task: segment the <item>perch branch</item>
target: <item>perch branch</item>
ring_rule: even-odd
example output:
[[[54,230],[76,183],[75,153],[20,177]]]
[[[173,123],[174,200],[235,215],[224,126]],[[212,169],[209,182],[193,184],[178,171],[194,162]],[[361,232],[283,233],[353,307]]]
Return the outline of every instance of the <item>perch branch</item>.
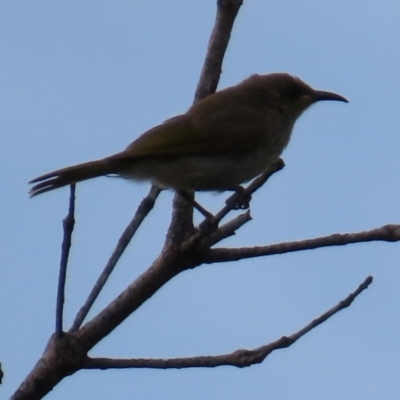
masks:
[[[261,175],[252,181],[249,186],[242,191],[240,195],[246,198],[251,198],[251,195],[267,182],[272,175],[284,168],[285,165],[282,159],[278,159],[275,163],[270,166],[270,168]],[[205,219],[200,225],[200,230],[196,232],[186,241],[181,245],[181,249],[184,253],[190,251],[197,242],[205,237],[210,223],[209,219]],[[236,192],[226,200],[226,205],[216,214],[211,222],[213,228],[217,227],[220,221],[231,211],[235,208],[235,200],[238,194]],[[223,233],[216,230],[215,234],[213,234],[213,244],[217,243],[216,238],[221,236],[221,240],[224,238]],[[249,213],[247,217],[251,218]]]

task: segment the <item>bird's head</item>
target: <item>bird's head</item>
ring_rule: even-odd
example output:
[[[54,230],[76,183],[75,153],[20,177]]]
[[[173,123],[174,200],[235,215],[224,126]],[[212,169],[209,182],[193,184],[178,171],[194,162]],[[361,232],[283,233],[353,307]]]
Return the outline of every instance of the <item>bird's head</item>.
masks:
[[[278,111],[290,116],[295,120],[311,105],[319,101],[328,100],[346,102],[349,101],[342,96],[335,93],[314,89],[297,77],[291,75],[286,73],[273,73],[266,75],[254,75],[246,80],[250,85],[256,86],[260,89],[259,93],[262,94],[269,106],[274,105],[278,108]]]

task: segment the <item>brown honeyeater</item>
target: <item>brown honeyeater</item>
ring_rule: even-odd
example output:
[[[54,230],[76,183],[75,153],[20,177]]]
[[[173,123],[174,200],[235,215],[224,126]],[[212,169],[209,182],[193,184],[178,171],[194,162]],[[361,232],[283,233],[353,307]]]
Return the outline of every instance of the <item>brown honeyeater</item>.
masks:
[[[33,179],[30,183],[36,184],[31,188],[30,195],[34,196],[57,188],[104,175],[117,175],[127,179],[148,181],[162,188],[170,188],[179,192],[191,190],[206,191],[221,191],[234,189],[264,172],[269,166],[277,160],[288,143],[296,120],[311,105],[319,101],[328,100],[347,102],[345,98],[337,94],[313,89],[298,78],[286,73],[275,73],[266,75],[253,75],[237,85],[219,91],[199,101],[190,107],[186,113],[173,117],[143,133],[124,150],[108,157],[56,170]]]

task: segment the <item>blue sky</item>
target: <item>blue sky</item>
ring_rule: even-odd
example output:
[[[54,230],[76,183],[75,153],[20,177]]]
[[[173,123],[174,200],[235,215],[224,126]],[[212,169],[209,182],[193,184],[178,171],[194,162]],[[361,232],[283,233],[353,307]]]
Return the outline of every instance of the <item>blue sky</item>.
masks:
[[[54,327],[54,306],[62,230],[61,224],[67,210],[68,189],[29,199],[27,180],[53,169],[118,152],[147,129],[169,117],[184,112],[192,102],[215,13],[215,1],[34,1],[3,1],[0,5],[0,112],[2,191],[0,199],[0,260],[0,359],[6,374],[0,393],[7,399],[39,358]],[[47,398],[61,400],[74,398],[119,399],[131,398],[196,400],[201,399],[398,399],[400,394],[399,295],[400,269],[398,244],[372,243],[289,254],[228,264],[205,266],[184,273],[169,283],[90,354],[119,357],[170,357],[218,354],[261,345],[298,330],[353,291],[367,275],[374,275],[374,283],[356,302],[291,347],[274,353],[263,364],[241,370],[230,368],[159,371],[146,370],[81,372],[63,381]],[[297,75],[316,88],[334,91],[348,97],[350,104],[327,102],[315,105],[298,120],[290,145],[283,154],[287,166],[253,197],[251,209],[253,219],[223,246],[247,246],[310,238],[338,232],[355,232],[398,222],[400,198],[400,100],[399,1],[276,1],[246,0],[235,24],[219,87],[233,85],[252,74],[286,71]],[[101,178],[77,186],[77,222],[67,284],[66,323],[70,323],[105,263],[120,234],[149,188],[146,184],[132,184],[123,180]],[[154,211],[130,246],[91,314],[98,312],[148,266],[160,250],[170,218],[172,193],[162,192]],[[201,203],[214,212],[224,204],[224,195],[200,194]]]

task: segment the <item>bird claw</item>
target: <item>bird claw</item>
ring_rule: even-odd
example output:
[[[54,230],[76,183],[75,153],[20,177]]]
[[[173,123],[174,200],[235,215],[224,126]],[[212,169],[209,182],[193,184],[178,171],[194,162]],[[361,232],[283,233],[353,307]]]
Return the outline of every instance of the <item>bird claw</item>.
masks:
[[[250,202],[252,198],[251,194],[246,193],[244,188],[240,186],[236,189],[236,190],[234,194],[227,199],[225,203],[233,209],[236,210],[243,209],[241,210],[248,209],[250,206]]]

